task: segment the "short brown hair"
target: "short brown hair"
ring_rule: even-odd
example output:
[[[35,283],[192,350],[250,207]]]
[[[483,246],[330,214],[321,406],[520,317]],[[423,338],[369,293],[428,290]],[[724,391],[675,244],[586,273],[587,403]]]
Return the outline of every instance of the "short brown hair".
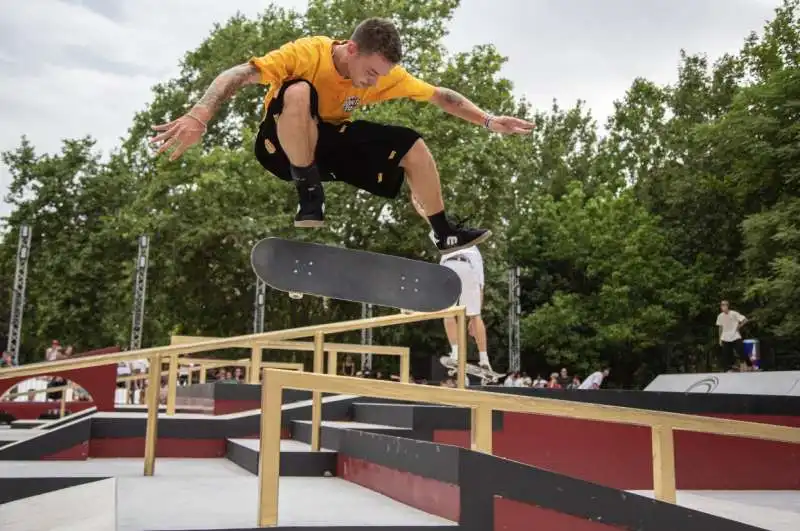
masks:
[[[395,26],[390,20],[381,18],[374,17],[362,21],[356,28],[351,38],[351,40],[357,44],[361,53],[368,55],[374,53],[380,54],[389,61],[396,64],[400,62],[402,57],[402,46],[399,33]]]

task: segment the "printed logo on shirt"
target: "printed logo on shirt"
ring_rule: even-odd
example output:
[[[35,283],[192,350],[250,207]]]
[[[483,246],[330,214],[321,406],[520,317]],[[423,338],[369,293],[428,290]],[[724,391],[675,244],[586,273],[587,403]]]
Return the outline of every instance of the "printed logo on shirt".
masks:
[[[346,112],[351,112],[359,106],[360,102],[360,98],[356,96],[348,96],[345,101],[343,107]]]

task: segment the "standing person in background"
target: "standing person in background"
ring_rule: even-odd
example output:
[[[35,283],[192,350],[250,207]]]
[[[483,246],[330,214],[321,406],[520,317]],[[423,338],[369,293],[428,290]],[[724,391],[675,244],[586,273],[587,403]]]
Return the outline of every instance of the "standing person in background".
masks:
[[[0,368],[10,368],[16,366],[14,365],[13,356],[8,352],[4,351],[0,360]]]
[[[472,245],[456,251],[443,253],[440,259],[440,264],[451,269],[458,274],[461,281],[462,291],[457,304],[465,306],[466,314],[468,321],[468,331],[475,341],[479,352],[479,367],[487,371],[492,371],[487,352],[487,342],[485,325],[481,316],[484,288],[484,267],[482,255],[476,245]],[[451,347],[450,357],[454,367],[457,363],[458,356],[456,319],[452,317],[444,318],[444,328]],[[412,203],[420,217],[426,218],[424,207],[416,196],[412,196]],[[435,245],[437,241],[432,229],[429,235]]]
[[[739,364],[739,370],[743,372],[749,370],[748,367],[752,367],[752,362],[745,353],[743,340],[740,331],[741,327],[748,321],[745,316],[734,310],[730,309],[730,305],[727,300],[723,300],[720,304],[721,311],[717,317],[716,324],[719,331],[719,343],[722,349],[722,359],[724,364],[730,368],[735,368],[737,357]]]
[[[586,390],[589,389],[594,390],[600,388],[604,380],[610,373],[610,369],[608,366],[604,366],[600,371],[597,371],[589,375],[578,387],[578,389]]]

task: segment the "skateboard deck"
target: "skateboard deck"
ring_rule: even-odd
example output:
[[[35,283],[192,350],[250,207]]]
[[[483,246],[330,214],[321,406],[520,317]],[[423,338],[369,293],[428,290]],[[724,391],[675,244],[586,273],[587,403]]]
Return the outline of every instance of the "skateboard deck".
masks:
[[[483,369],[476,364],[466,363],[465,366],[465,372],[481,379],[483,384],[490,383],[488,382],[495,383],[505,375]],[[457,366],[449,355],[444,355],[440,357],[440,363],[448,369],[448,375],[452,377],[457,374]]]
[[[298,293],[422,312],[436,311],[448,308],[456,304],[461,294],[461,282],[457,274],[449,268],[437,264],[366,251],[348,249],[323,244],[303,242],[274,237],[269,237],[258,242],[251,251],[251,264],[256,274],[264,283],[277,290],[284,291],[297,298]]]
[[[496,383],[505,375],[497,372],[489,371],[482,369],[476,364],[467,362],[464,370],[469,374],[481,379],[481,383],[485,384],[489,382]],[[448,376],[455,376],[458,372],[458,367],[450,356],[443,356],[439,358],[439,362],[446,367]]]

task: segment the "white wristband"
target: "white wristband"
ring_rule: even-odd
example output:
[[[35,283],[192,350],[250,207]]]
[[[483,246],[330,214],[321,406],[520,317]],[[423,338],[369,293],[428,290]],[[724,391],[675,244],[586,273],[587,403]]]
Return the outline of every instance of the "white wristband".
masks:
[[[486,129],[490,129],[490,126],[491,122],[494,118],[494,116],[488,113],[484,121],[484,126]]]

